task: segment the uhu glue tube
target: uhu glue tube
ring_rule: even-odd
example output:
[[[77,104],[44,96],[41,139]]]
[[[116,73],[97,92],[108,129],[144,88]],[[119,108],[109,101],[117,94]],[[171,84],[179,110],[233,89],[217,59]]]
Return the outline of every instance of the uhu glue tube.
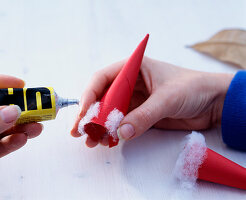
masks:
[[[80,102],[75,99],[67,99],[61,98],[57,95],[52,87],[40,87],[38,88],[14,88],[0,89],[0,106],[7,105],[18,105],[22,111],[20,117],[17,122],[17,124],[21,124],[25,123],[36,122],[55,119],[56,115],[60,108],[66,107],[70,105],[78,104]]]

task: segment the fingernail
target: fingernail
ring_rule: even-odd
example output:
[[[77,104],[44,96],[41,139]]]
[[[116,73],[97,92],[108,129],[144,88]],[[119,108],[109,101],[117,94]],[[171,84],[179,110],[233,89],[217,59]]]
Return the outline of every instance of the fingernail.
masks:
[[[21,110],[19,106],[15,105],[10,105],[12,106],[8,106],[0,110],[0,116],[3,121],[3,122],[8,123],[10,123],[14,121],[19,118],[20,114],[21,114]]]
[[[118,136],[120,140],[124,139],[125,140],[129,139],[135,135],[135,131],[133,126],[130,124],[124,124],[118,128],[117,133]]]

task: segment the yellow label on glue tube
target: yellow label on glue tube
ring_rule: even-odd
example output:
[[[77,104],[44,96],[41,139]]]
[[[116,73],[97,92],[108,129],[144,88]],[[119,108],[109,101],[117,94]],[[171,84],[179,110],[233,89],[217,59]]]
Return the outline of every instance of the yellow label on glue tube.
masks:
[[[17,123],[25,123],[43,121],[54,119],[55,119],[56,115],[56,106],[54,89],[51,87],[48,87],[44,88],[25,88],[23,89],[24,103],[24,111],[22,111],[21,115]]]

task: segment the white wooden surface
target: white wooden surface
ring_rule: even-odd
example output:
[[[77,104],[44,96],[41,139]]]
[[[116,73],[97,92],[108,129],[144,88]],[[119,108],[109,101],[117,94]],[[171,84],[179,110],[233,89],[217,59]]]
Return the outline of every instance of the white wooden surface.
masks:
[[[146,33],[151,33],[146,53],[148,56],[185,67],[207,71],[224,72],[236,72],[235,68],[195,52],[185,46],[207,39],[221,29],[237,27],[246,29],[246,4],[244,0],[208,0],[204,1],[186,0],[133,1],[129,0],[120,1],[66,0],[0,0],[0,73],[15,75],[24,79],[27,87],[44,86],[53,86],[62,97],[79,97],[94,72],[111,63],[129,56],[136,46]],[[61,110],[56,120],[44,123],[44,131],[39,137],[29,141],[25,147],[12,154],[0,159],[0,199],[9,200],[22,199],[26,200],[41,199],[100,199],[105,200],[120,199],[171,199],[173,187],[171,173],[178,155],[180,141],[189,132],[182,132],[151,130],[138,139],[122,144],[115,148],[109,149],[99,146],[93,149],[85,147],[83,138],[72,138],[69,133],[78,109],[73,107],[68,109]],[[200,182],[194,195],[196,199],[246,199],[246,192],[241,190],[210,183]],[[202,132],[206,137],[208,146],[227,157],[246,167],[246,153],[236,151],[229,149],[222,143],[220,128]]]

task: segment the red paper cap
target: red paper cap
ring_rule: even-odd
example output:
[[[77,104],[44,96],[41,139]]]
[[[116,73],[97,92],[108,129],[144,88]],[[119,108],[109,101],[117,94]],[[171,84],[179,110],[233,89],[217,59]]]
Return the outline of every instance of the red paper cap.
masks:
[[[200,167],[198,171],[198,177],[199,179],[208,181],[225,185],[242,189],[246,189],[246,169],[243,167],[224,157],[208,148],[207,149],[207,156],[203,163]]]
[[[107,134],[107,128],[105,127],[105,123],[110,112],[116,108],[125,115],[126,115],[129,106],[133,91],[139,72],[145,50],[149,36],[149,34],[147,34],[130,57],[118,75],[115,79],[110,87],[103,97],[100,102],[100,110],[98,116],[92,119],[90,123],[86,124],[84,127],[85,132],[90,136],[93,141],[98,141],[103,138],[104,135]],[[109,148],[118,144],[118,139],[113,138],[109,134]]]

